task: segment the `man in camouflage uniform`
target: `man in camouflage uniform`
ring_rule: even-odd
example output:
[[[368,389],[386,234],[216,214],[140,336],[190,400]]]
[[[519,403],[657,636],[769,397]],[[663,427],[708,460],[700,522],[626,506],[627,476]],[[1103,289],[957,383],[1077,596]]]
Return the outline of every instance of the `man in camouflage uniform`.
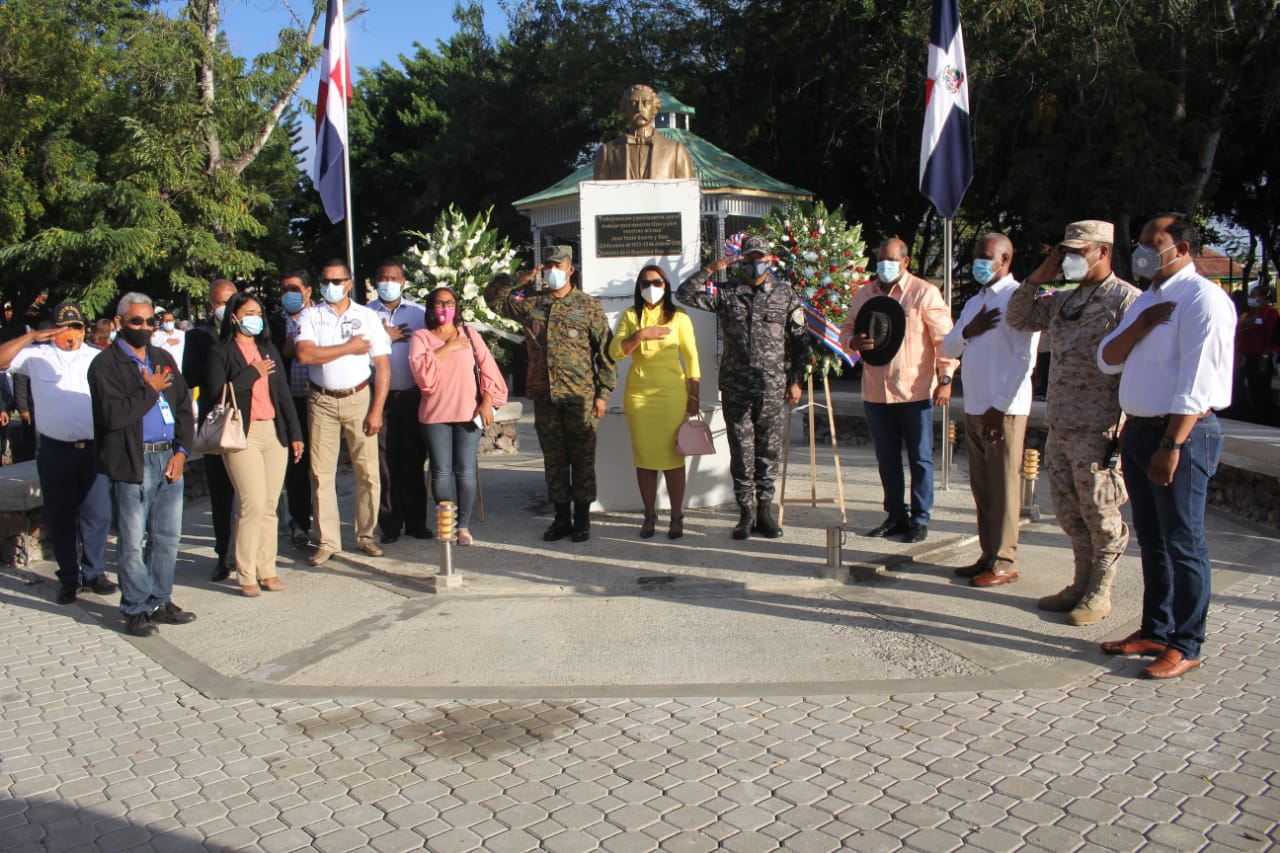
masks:
[[[753,236],[744,239],[740,258],[722,258],[690,277],[678,288],[677,297],[685,306],[715,312],[720,320],[723,345],[719,384],[729,440],[731,471],[740,518],[733,532],[734,539],[745,539],[752,531],[772,539],[783,535],[772,508],[781,446],[786,403],[795,404],[801,399],[800,383],[810,365],[810,345],[801,303],[791,288],[774,277],[767,259],[772,249],[765,237]],[[735,264],[739,265],[723,287],[708,289],[707,284],[716,273]]]
[[[589,539],[589,507],[596,497],[595,459],[597,427],[616,382],[616,368],[608,354],[611,331],[600,302],[572,286],[573,267],[571,246],[555,246],[541,268],[546,288],[536,293],[515,287],[532,279],[532,272],[517,281],[505,276],[494,279],[485,290],[485,301],[493,312],[518,322],[524,327],[529,353],[526,394],[534,401],[535,425],[543,454],[548,494],[555,507],[555,518],[543,534],[544,541],[555,541],[571,534],[574,543]]]
[[[1117,444],[1121,415],[1118,395],[1119,375],[1105,375],[1097,368],[1096,353],[1101,340],[1116,328],[1140,291],[1111,272],[1113,226],[1108,222],[1088,220],[1068,224],[1064,239],[1011,297],[1007,309],[1007,324],[1025,331],[1049,331],[1051,356],[1047,403],[1048,438],[1046,452],[1051,498],[1060,524],[1071,540],[1075,567],[1073,582],[1061,591],[1038,600],[1039,609],[1055,612],[1068,611],[1068,624],[1080,626],[1096,624],[1111,613],[1110,593],[1118,559],[1127,546],[1129,535],[1119,510],[1128,497],[1118,464]],[[1063,279],[1080,282],[1078,287],[1037,299],[1037,290],[1043,283]]]

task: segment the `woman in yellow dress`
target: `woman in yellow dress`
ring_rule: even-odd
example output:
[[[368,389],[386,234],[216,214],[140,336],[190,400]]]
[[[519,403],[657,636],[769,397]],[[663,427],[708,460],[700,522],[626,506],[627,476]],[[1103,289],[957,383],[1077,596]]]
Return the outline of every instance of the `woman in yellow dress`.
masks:
[[[686,476],[683,457],[675,453],[675,434],[687,415],[697,415],[699,408],[700,371],[693,324],[687,313],[673,304],[672,292],[666,272],[654,264],[643,267],[635,285],[634,306],[622,313],[609,350],[615,362],[630,356],[632,360],[625,385],[624,408],[630,432],[639,489],[644,507],[644,520],[639,534],[643,538],[653,537],[658,516],[656,510],[658,472],[663,471],[671,506],[668,539],[679,539],[683,534],[683,506]]]

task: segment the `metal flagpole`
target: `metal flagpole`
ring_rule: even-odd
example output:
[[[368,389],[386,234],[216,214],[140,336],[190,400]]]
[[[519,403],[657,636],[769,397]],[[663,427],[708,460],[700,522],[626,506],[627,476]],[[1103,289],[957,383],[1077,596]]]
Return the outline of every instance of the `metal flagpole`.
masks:
[[[352,287],[355,293],[355,283],[356,269],[354,259],[354,245],[352,216],[350,157],[350,142],[348,138],[348,143],[343,147],[344,159],[344,179],[347,255],[348,267],[353,278]]]
[[[944,247],[943,251],[944,277],[944,299],[950,314],[952,306],[952,218],[944,218]],[[952,457],[952,445],[950,439],[950,402],[942,406],[942,490],[948,491]]]

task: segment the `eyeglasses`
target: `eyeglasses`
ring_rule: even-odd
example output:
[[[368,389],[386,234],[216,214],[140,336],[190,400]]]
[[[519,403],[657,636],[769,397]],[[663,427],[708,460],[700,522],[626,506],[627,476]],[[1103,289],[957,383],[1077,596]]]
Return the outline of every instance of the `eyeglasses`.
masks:
[[[346,277],[342,278],[323,278],[319,279],[319,283],[323,286],[340,285],[350,280],[350,277]]]
[[[126,320],[124,324],[131,327],[138,328],[145,326],[149,327],[153,327],[157,326],[157,321],[154,316],[145,318],[134,316]]]
[[[59,328],[64,329],[78,330],[81,331],[85,328],[82,323],[74,322],[60,324]]]
[[[640,284],[647,286],[665,286],[666,282],[660,278],[650,279],[641,280]]]

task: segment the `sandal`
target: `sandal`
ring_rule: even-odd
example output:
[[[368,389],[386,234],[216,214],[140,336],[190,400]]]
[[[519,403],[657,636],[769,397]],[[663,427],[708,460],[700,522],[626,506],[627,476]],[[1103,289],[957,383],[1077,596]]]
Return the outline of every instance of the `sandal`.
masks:
[[[675,540],[681,538],[684,532],[683,527],[683,523],[684,515],[672,516],[668,533],[667,538],[671,540]]]
[[[645,515],[642,526],[640,530],[640,538],[646,539],[651,538],[655,535],[655,530],[658,517],[655,513],[652,515]]]

